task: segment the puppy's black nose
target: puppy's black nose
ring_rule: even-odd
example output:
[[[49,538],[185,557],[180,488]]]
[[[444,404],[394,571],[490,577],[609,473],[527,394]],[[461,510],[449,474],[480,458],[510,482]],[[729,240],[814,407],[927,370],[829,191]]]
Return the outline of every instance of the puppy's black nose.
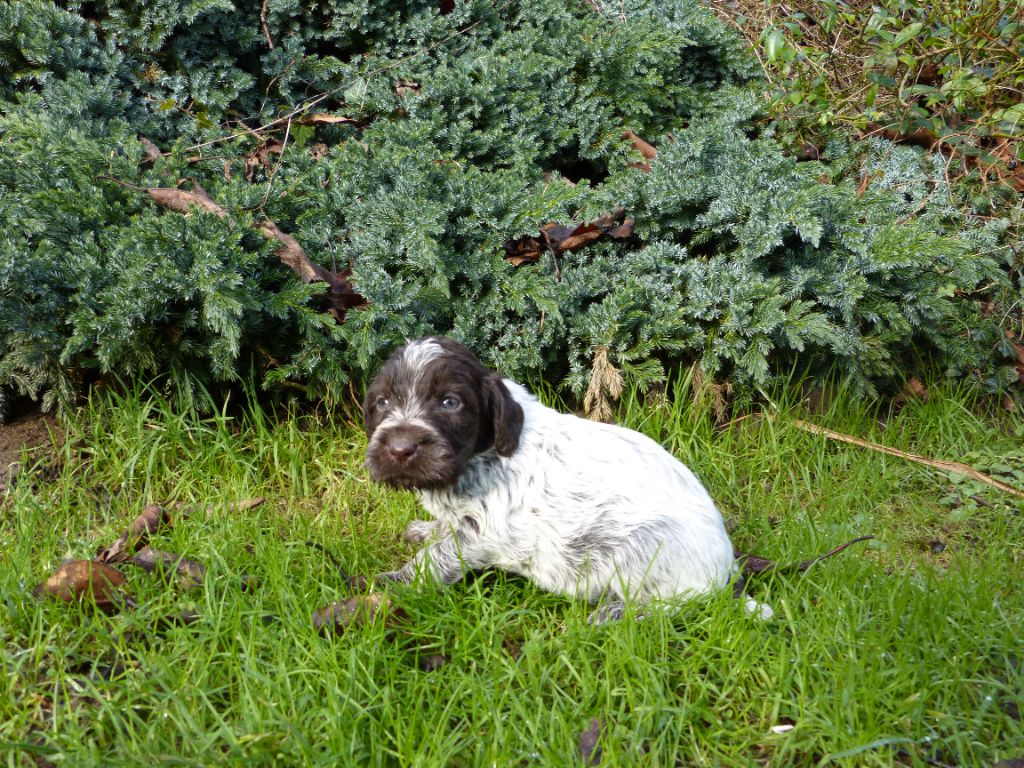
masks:
[[[390,455],[398,464],[406,464],[416,453],[419,446],[414,440],[402,437],[396,437],[389,441],[387,448]]]

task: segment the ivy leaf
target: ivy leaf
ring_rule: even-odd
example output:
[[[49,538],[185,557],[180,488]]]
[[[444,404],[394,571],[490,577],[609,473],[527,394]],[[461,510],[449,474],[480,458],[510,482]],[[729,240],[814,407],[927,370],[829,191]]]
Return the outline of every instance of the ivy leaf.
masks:
[[[894,38],[892,42],[893,47],[900,47],[918,35],[923,27],[923,23],[919,22],[915,22],[910,24],[899,32]]]

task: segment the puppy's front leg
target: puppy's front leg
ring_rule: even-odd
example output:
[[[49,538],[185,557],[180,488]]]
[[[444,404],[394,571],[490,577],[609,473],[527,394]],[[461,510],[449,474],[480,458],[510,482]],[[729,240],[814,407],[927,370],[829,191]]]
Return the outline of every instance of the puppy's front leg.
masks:
[[[404,533],[404,538],[409,542],[415,544],[423,543],[433,538],[438,532],[439,525],[437,521],[417,520],[413,520],[407,527]]]
[[[466,571],[484,567],[489,564],[481,551],[465,536],[450,533],[443,536],[417,552],[411,560],[398,570],[380,574],[378,578],[405,583],[411,583],[421,571],[427,573],[435,582],[445,585],[450,585],[460,580]]]

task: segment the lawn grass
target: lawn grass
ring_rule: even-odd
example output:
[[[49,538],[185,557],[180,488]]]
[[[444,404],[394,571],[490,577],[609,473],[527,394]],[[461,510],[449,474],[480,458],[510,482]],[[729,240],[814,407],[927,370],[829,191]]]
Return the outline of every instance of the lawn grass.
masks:
[[[362,466],[363,436],[341,412],[272,419],[247,405],[202,420],[181,415],[150,392],[99,397],[71,424],[58,458],[22,475],[0,506],[0,764],[20,766],[251,765],[580,766],[579,737],[598,719],[602,766],[986,765],[1024,756],[1022,636],[1024,625],[1024,502],[980,485],[797,429],[796,417],[932,458],[968,459],[1024,486],[1024,425],[1005,413],[986,414],[971,392],[936,384],[928,401],[913,400],[895,415],[866,411],[839,392],[826,411],[808,415],[791,392],[775,393],[776,418],[746,418],[717,429],[706,409],[689,404],[623,403],[620,420],[659,439],[697,471],[721,505],[737,547],[789,564],[865,533],[877,537],[801,574],[768,576],[752,589],[777,612],[772,622],[757,621],[727,594],[599,628],[586,625],[589,607],[540,592],[521,579],[490,573],[444,590],[391,587],[390,596],[409,616],[397,630],[378,621],[324,638],[311,626],[311,611],[352,594],[342,574],[394,569],[410,552],[400,533],[417,512],[413,497],[371,485]],[[124,569],[138,607],[110,616],[79,606],[39,601],[29,592],[66,558],[92,558],[150,501],[192,503],[196,510],[151,537],[153,546],[200,561],[208,570],[201,588],[184,591],[129,566]],[[196,624],[165,627],[158,620],[187,610],[200,615]],[[231,513],[229,503],[260,495],[267,503],[243,513]],[[430,654],[448,658],[433,672],[420,668]],[[326,548],[343,568],[309,542]]]

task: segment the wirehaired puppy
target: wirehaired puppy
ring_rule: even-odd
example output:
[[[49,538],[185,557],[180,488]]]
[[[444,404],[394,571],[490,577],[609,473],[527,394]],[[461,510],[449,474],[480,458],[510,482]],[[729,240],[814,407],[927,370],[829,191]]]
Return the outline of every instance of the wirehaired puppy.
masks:
[[[449,339],[434,337],[408,343],[390,357],[369,387],[363,406],[368,442],[366,464],[374,481],[414,491],[433,520],[412,522],[406,532],[408,540],[424,544],[409,563],[383,577],[409,582],[422,570],[444,585],[458,581],[466,570],[496,568],[525,576],[542,588],[603,605],[589,617],[594,624],[621,617],[626,601],[641,602],[706,594],[729,585],[736,572],[733,550],[720,514],[703,485],[690,470],[650,438],[635,431],[563,414],[543,405],[523,387],[487,368],[465,347]],[[771,610],[748,599],[747,609],[767,617]]]

